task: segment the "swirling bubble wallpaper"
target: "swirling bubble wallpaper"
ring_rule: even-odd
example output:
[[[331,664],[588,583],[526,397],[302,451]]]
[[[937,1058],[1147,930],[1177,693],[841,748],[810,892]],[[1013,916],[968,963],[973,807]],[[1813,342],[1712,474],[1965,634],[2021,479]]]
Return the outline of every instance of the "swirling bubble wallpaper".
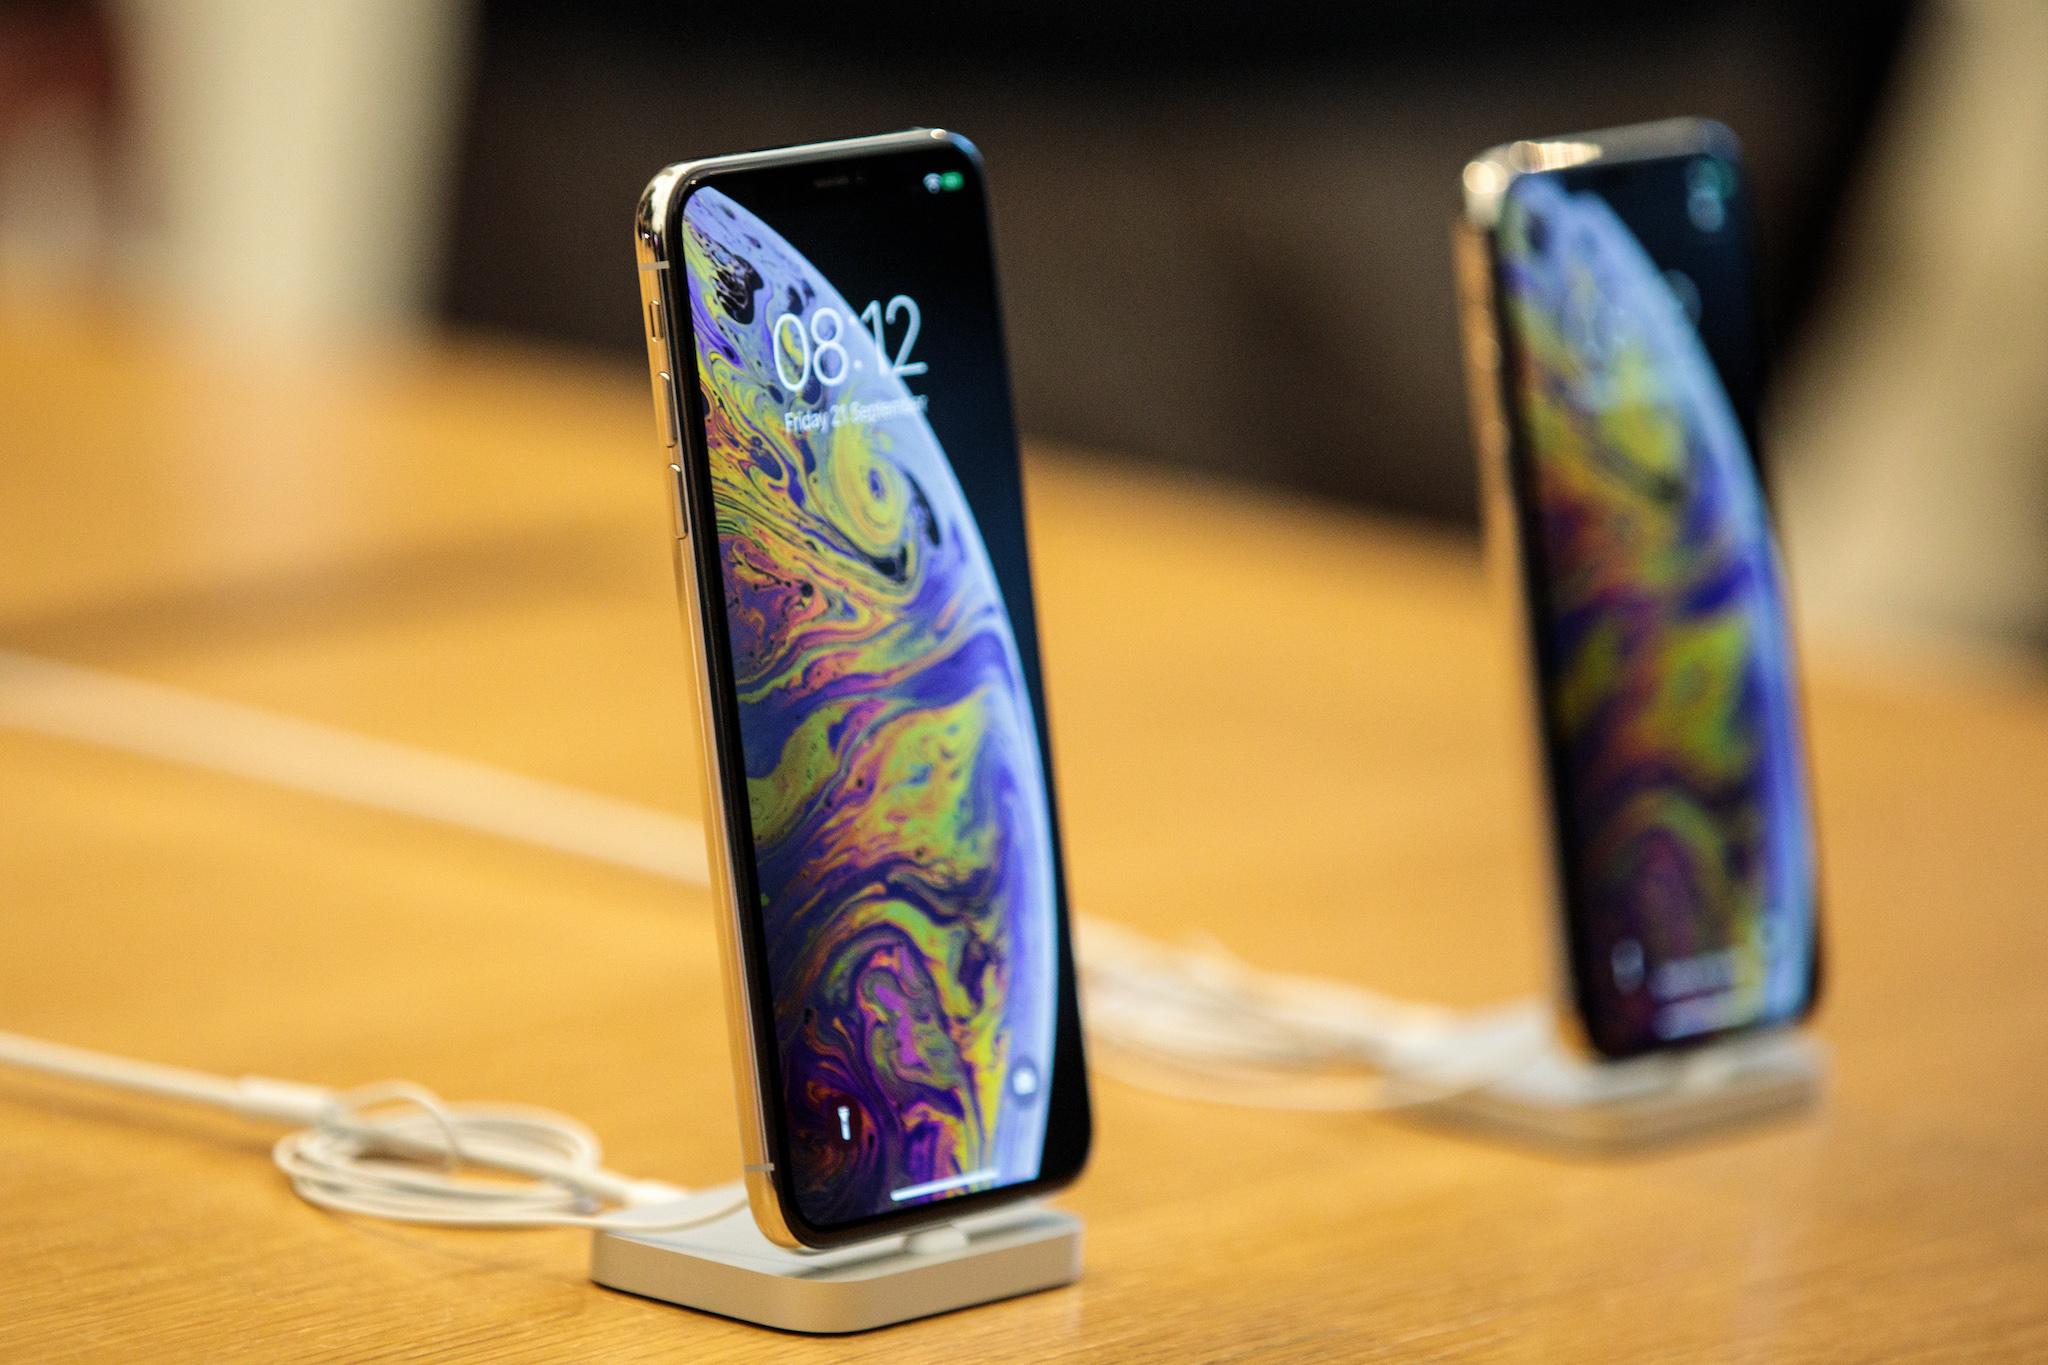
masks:
[[[1545,660],[1545,712],[1581,991],[1599,1002],[1592,1023],[1603,1047],[1618,1052],[1795,1016],[1805,1008],[1814,951],[1814,872],[1803,742],[1779,566],[1756,467],[1740,419],[1680,297],[1686,281],[1667,278],[1603,197],[1534,174],[1516,180],[1503,207],[1497,246],[1502,301],[1515,350],[1511,378],[1534,496],[1533,546],[1542,579],[1535,622]]]
[[[954,468],[900,371],[909,341],[879,346],[856,304],[763,219],[717,189],[696,189],[683,208],[685,268],[703,404],[727,627],[794,1188],[803,1215],[822,1227],[1038,1177],[1058,1003],[1054,837],[1034,706],[1001,585]],[[933,349],[931,384],[943,383],[944,352]]]

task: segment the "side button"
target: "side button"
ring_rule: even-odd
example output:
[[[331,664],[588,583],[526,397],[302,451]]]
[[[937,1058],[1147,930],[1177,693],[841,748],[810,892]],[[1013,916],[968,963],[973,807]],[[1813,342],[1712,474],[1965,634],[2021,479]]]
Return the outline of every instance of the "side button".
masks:
[[[678,443],[679,431],[673,380],[668,372],[662,371],[656,376],[655,395],[659,433],[665,447],[674,448]]]
[[[671,509],[677,540],[688,539],[688,504],[683,472],[678,464],[670,464]]]

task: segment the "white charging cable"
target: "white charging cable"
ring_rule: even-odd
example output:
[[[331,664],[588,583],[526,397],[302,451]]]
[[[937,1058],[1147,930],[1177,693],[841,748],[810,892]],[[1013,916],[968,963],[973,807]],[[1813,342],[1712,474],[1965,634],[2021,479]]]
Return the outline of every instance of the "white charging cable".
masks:
[[[1257,970],[1210,940],[1177,947],[1093,917],[1080,924],[1082,974],[1092,1059],[1098,1069],[1138,1086],[1183,1098],[1251,1107],[1334,1111],[1401,1108],[1486,1085],[1540,1053],[1549,1033],[1541,1009],[1525,1004],[1471,1011],[1404,1002],[1337,981]],[[0,1031],[0,1065],[220,1109],[243,1117],[295,1126],[272,1146],[272,1158],[301,1199],[324,1209],[406,1223],[477,1228],[575,1227],[627,1232],[675,1230],[715,1221],[744,1207],[745,1199],[628,1177],[603,1167],[599,1139],[574,1118],[538,1107],[449,1102],[411,1081],[386,1081],[344,1090],[261,1076],[230,1077],[122,1057]]]
[[[675,1230],[721,1219],[745,1204],[722,1191],[708,1197],[661,1182],[632,1179],[603,1167],[600,1143],[582,1123],[553,1111],[525,1106],[454,1103],[408,1081],[382,1082],[343,1091],[259,1076],[230,1077],[134,1060],[0,1031],[0,1063],[94,1084],[217,1108],[253,1119],[299,1126],[274,1144],[273,1158],[302,1199],[325,1209],[408,1223],[466,1227],[576,1227],[628,1232]]]
[[[1212,939],[1174,946],[1090,917],[1078,929],[1091,1062],[1126,1082],[1177,1096],[1248,1107],[1323,1110],[1374,1110],[1411,1106],[1485,1087],[1545,1052],[1551,1031],[1540,1001],[1469,1010],[1403,1001],[1334,980],[1254,969]]]
[[[1331,1110],[1390,1109],[1482,1087],[1540,1055],[1550,1036],[1542,1007],[1528,1003],[1471,1011],[1403,1002],[1341,982],[1258,970],[1211,942],[1174,946],[1090,917],[1076,928],[1091,1054],[1098,1069],[1136,1085],[1187,1098],[1255,1107]],[[302,1126],[278,1142],[274,1156],[301,1196],[324,1207],[408,1221],[477,1226],[656,1226],[632,1219],[632,1208],[679,1198],[682,1191],[606,1172],[589,1130],[565,1116],[528,1108],[449,1104],[403,1081],[344,1092],[261,1078],[237,1080],[137,1062],[0,1033],[0,1061]],[[130,678],[0,649],[0,725],[133,752],[433,820],[701,885],[708,881],[701,827],[672,815],[470,762]],[[480,1182],[459,1174],[463,1164],[519,1177],[522,1183]],[[707,1214],[690,1213],[684,1226],[728,1213],[731,1203]]]

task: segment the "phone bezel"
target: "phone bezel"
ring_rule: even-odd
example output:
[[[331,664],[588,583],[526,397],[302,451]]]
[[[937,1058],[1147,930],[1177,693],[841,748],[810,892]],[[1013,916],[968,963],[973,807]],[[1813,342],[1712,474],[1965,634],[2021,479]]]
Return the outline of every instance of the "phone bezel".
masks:
[[[746,1000],[754,1096],[760,1143],[781,1220],[795,1241],[822,1249],[926,1227],[1051,1192],[1075,1180],[1086,1162],[1093,1130],[1050,744],[1041,744],[1053,835],[1058,1002],[1041,1171],[1035,1180],[957,1196],[825,1226],[807,1218],[793,1188],[790,1138],[766,962],[765,927],[752,908],[757,898],[751,825],[740,752],[739,725],[704,421],[703,401],[679,250],[682,212],[694,192],[739,177],[759,177],[780,193],[806,182],[820,195],[860,187],[878,171],[920,175],[926,166],[964,172],[987,217],[985,177],[979,155],[966,139],[941,129],[910,132],[713,159],[673,168],[658,226],[664,271],[672,276],[661,295],[682,473],[688,534],[678,552],[690,557],[696,598],[694,614],[703,651],[702,697],[713,739],[714,794],[723,804],[724,857],[732,920]],[[1042,739],[1047,730],[1042,676],[1031,679]],[[1009,383],[998,297],[995,328],[1004,389]],[[989,240],[989,269],[995,275],[993,240]],[[1031,591],[1028,563],[1022,591]]]

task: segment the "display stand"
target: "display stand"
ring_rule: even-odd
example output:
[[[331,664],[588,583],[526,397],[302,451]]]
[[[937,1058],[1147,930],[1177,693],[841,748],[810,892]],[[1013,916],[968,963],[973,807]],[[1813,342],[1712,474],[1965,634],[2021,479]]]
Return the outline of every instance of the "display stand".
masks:
[[[1541,1035],[1531,1037],[1525,1059],[1483,1084],[1437,1094],[1425,1080],[1394,1080],[1390,1088],[1398,1100],[1406,1090],[1415,1116],[1566,1151],[1599,1154],[1669,1143],[1732,1125],[1789,1115],[1810,1107],[1819,1096],[1826,1058],[1822,1047],[1803,1030],[1789,1029],[1617,1062],[1589,1058],[1567,1048],[1546,1021],[1530,1021]]]
[[[826,1251],[795,1252],[772,1243],[761,1234],[745,1204],[714,1222],[680,1231],[639,1234],[600,1232],[594,1235],[589,1276],[599,1285],[793,1333],[839,1334],[861,1331],[1063,1285],[1078,1278],[1081,1268],[1081,1224],[1077,1218],[1037,1203],[1022,1203],[926,1230]],[[699,1194],[689,1203],[724,1204],[742,1196],[738,1183]],[[664,1211],[649,1207],[650,1219]]]

